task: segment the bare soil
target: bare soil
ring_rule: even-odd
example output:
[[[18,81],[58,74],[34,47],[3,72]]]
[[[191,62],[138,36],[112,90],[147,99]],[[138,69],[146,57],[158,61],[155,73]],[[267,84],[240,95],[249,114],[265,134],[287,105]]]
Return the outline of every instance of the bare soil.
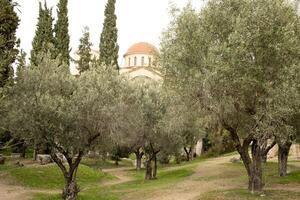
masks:
[[[200,198],[198,197],[205,193],[216,190],[221,190],[232,189],[237,187],[241,187],[245,186],[237,182],[233,182],[228,185],[229,178],[223,173],[227,173],[222,169],[226,168],[225,163],[229,163],[229,161],[233,156],[228,156],[226,157],[222,157],[209,160],[202,162],[200,162],[195,170],[195,173],[189,177],[185,180],[180,182],[169,188],[157,190],[158,191],[151,192],[151,196],[145,198],[143,199],[150,200],[195,200]]]
[[[112,175],[118,179],[115,179],[102,183],[102,186],[109,186],[123,183],[128,182],[134,179],[132,177],[128,175],[128,170],[130,170],[133,168],[125,167],[120,167],[122,168],[105,169],[101,170],[104,172]]]

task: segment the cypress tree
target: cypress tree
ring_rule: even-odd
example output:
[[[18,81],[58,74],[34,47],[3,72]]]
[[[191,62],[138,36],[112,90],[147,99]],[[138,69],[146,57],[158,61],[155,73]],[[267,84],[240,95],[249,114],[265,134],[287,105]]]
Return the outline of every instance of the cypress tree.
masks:
[[[36,66],[38,65],[40,59],[39,57],[40,53],[45,52],[49,49],[49,45],[53,44],[53,39],[54,41],[53,34],[53,30],[52,26],[53,24],[52,9],[48,8],[46,3],[45,1],[44,8],[42,8],[41,2],[39,5],[39,14],[37,26],[35,36],[32,43],[31,59],[31,65]]]
[[[16,74],[18,78],[20,73],[20,72],[26,68],[26,52],[24,52],[21,48],[21,52],[20,50],[18,57],[17,55],[17,69]]]
[[[12,64],[15,60],[18,53],[18,49],[15,46],[19,43],[16,37],[16,30],[19,24],[19,19],[14,9],[15,4],[10,0],[0,0],[0,87],[2,87],[13,79],[13,71]]]
[[[115,6],[116,0],[108,0],[105,10],[105,19],[103,25],[103,29],[100,40],[100,47],[99,45],[100,51],[100,63],[105,65],[107,66],[111,66],[111,65],[119,69],[118,62],[118,55],[119,47],[117,42],[118,32],[116,25],[117,17],[115,14]]]
[[[89,69],[90,63],[92,61],[91,48],[92,44],[90,41],[90,35],[88,27],[85,27],[84,30],[82,38],[80,40],[79,51],[78,49],[79,60],[77,61],[78,67],[78,71],[79,69],[80,74],[85,71]]]
[[[70,60],[69,49],[70,38],[68,30],[69,23],[68,20],[68,10],[67,6],[68,4],[68,0],[60,0],[58,4],[57,15],[58,18],[54,28],[55,36],[55,46],[56,56],[60,56],[62,62],[63,62],[69,65]]]

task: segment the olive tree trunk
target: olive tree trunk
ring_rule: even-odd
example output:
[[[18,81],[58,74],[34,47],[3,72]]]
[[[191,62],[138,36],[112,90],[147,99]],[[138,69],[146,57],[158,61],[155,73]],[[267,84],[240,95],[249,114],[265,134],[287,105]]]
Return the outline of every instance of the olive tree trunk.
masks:
[[[263,172],[262,170],[263,158],[266,151],[265,150],[261,144],[265,141],[257,141],[250,133],[241,143],[241,141],[235,129],[231,127],[227,126],[224,127],[229,131],[234,142],[237,150],[240,155],[247,172],[248,178],[248,190],[252,193],[258,193],[262,192],[264,184],[263,181],[262,176]],[[249,148],[251,144],[251,152],[252,156],[250,158],[249,152]]]
[[[146,170],[145,179],[147,180],[156,179],[157,177],[157,155],[160,151],[161,150],[157,150],[157,151],[154,149],[152,144],[150,144],[151,150],[151,151],[146,154]],[[152,166],[152,162],[154,162],[154,166]]]
[[[264,183],[263,185],[262,173],[263,155],[264,157],[263,152],[260,146],[257,141],[258,140],[253,140],[252,143],[251,154],[252,152],[252,163],[250,166],[250,173],[248,189],[253,193],[257,192],[261,192],[263,189]]]
[[[186,159],[187,161],[191,161],[193,158],[193,154],[192,147],[187,148],[189,147],[184,147],[184,150],[186,154]]]
[[[287,174],[287,165],[288,157],[291,145],[293,144],[289,142],[282,145],[278,144],[278,170],[279,176],[286,176]]]
[[[26,156],[26,152],[27,146],[25,142],[26,141],[24,141],[21,148],[20,156],[21,158],[25,158]]]
[[[77,183],[75,179],[73,179],[71,178],[66,180],[65,185],[62,196],[63,198],[63,200],[76,200],[79,192],[80,191],[78,187]],[[74,178],[76,178],[75,176]]]
[[[152,169],[152,159],[151,158],[147,158],[146,161],[146,169],[145,180],[151,180],[153,178]]]
[[[152,179],[157,179],[157,167],[158,169],[157,162],[157,156],[158,155],[154,154],[154,164],[153,171],[153,175]]]
[[[141,149],[139,149],[134,152],[136,156],[136,170],[139,170],[137,171],[141,170],[142,162],[142,158],[144,154],[144,153],[139,150]]]
[[[34,145],[33,154],[33,160],[36,161],[37,161],[37,158],[38,150],[36,142]]]
[[[80,151],[77,156],[77,157],[73,159],[66,152],[62,152],[67,161],[68,165],[68,170],[65,166],[63,162],[54,152],[51,152],[51,157],[56,164],[58,165],[62,172],[65,180],[65,186],[62,193],[62,199],[65,200],[76,200],[79,192],[80,190],[77,184],[76,178],[77,176],[77,171],[83,155],[83,151]]]

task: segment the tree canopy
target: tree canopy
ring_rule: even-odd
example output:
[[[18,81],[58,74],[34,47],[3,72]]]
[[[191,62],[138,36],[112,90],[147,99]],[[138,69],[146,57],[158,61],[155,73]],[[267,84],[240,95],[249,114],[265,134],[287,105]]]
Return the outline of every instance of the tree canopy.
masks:
[[[36,27],[35,35],[32,42],[32,47],[30,60],[32,66],[38,66],[40,61],[40,58],[39,54],[43,52],[46,53],[49,48],[49,47],[53,48],[54,41],[53,34],[53,24],[52,9],[47,6],[46,1],[44,4],[44,9],[40,1],[39,6],[39,14],[38,21]]]
[[[116,25],[117,19],[117,17],[115,13],[115,8],[116,0],[108,0],[107,3],[105,10],[105,17],[103,25],[103,28],[100,39],[100,43],[99,47],[100,55],[99,54],[100,63],[107,66],[112,66],[116,69],[119,69],[118,60],[119,46],[117,42],[118,36],[117,23]]]
[[[78,51],[79,60],[77,61],[79,73],[81,73],[89,69],[92,59],[91,48],[92,44],[90,41],[90,35],[88,27],[85,27],[84,30],[82,38],[80,38],[80,42],[79,46]]]
[[[18,48],[17,50],[16,46],[18,43],[18,41],[16,37],[16,31],[19,24],[19,19],[15,11],[14,12],[15,4],[15,3],[10,0],[1,0],[0,3],[0,59],[0,88],[5,86],[4,85],[9,82],[12,82],[13,78],[13,71],[12,64],[15,60],[18,53]]]
[[[68,9],[68,0],[60,0],[57,7],[57,21],[54,27],[54,33],[55,35],[54,40],[55,52],[55,56],[59,56],[61,61],[65,63],[69,66],[70,60],[70,54],[69,56],[70,50],[69,44],[70,42],[69,30]]]
[[[299,18],[292,4],[282,0],[260,0],[256,1],[242,0],[211,0],[199,14],[188,5],[171,23],[162,40],[162,63],[165,68],[166,80],[174,87],[187,89],[185,94],[190,94],[191,99],[197,99],[202,110],[211,123],[219,123],[229,131],[237,149],[241,155],[249,176],[249,190],[258,191],[262,190],[261,157],[269,148],[265,146],[267,139],[272,138],[277,126],[290,127],[284,120],[299,108],[299,80],[296,76],[299,72]],[[252,146],[252,160],[248,154],[248,147]],[[179,86],[174,86],[175,82]]]
[[[35,67],[30,67],[25,69],[19,73],[18,84],[11,88],[6,98],[6,107],[8,112],[7,121],[8,129],[12,131],[16,136],[21,136],[29,141],[32,140],[39,143],[47,145],[51,153],[51,157],[60,168],[64,176],[66,184],[63,194],[63,199],[74,199],[79,191],[76,182],[76,172],[79,164],[84,154],[89,150],[102,147],[109,144],[111,134],[115,131],[118,124],[115,119],[115,115],[118,102],[119,86],[117,76],[110,72],[99,67],[96,69],[87,71],[77,78],[65,70],[66,66],[61,64],[59,59],[53,60],[49,52],[46,54],[40,54],[43,58],[39,65]],[[67,162],[68,166],[64,165],[62,160],[58,155],[63,155]]]

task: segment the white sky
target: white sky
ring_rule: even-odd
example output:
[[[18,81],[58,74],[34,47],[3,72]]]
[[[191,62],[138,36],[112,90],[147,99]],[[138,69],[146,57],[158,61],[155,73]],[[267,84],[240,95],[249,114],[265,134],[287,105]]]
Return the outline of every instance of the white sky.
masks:
[[[122,56],[131,45],[137,42],[143,41],[151,43],[158,47],[161,33],[167,26],[169,22],[169,3],[171,2],[181,8],[189,1],[187,0],[117,0],[116,9],[116,13],[118,18],[117,23],[119,34],[118,42],[120,47],[119,56],[122,58]],[[82,35],[83,26],[88,26],[90,29],[91,37],[91,41],[93,44],[93,49],[97,50],[99,45],[100,36],[102,29],[104,18],[104,11],[107,0],[69,0],[69,33],[71,37],[71,41],[70,46],[73,52],[79,45],[79,40]],[[17,34],[21,41],[21,46],[26,52],[28,56],[32,47],[31,43],[35,33],[38,14],[38,4],[40,0],[15,0],[20,4],[18,14],[21,20]],[[56,6],[59,0],[47,0],[48,7],[53,7],[53,13],[56,17]],[[192,0],[193,5],[198,9],[203,4],[202,0]],[[42,4],[45,0],[41,0]],[[120,58],[121,63],[123,59]]]

